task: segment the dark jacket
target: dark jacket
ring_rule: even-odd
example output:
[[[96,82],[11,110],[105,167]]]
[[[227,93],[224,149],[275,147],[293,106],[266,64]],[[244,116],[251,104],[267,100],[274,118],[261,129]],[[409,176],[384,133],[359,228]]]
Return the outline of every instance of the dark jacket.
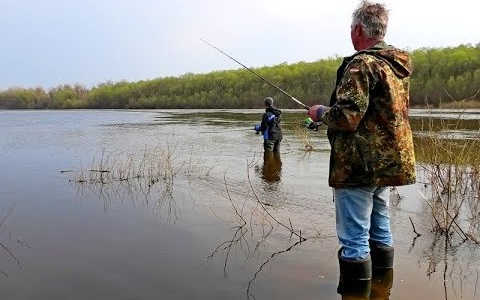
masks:
[[[345,58],[337,73],[336,87],[332,95],[330,104],[331,108],[325,115],[323,120],[328,126],[328,135],[331,146],[329,185],[337,188],[363,186],[395,186],[415,183],[415,161],[412,134],[408,116],[410,75],[412,71],[411,61],[407,52],[395,48],[382,42],[371,48],[358,52],[352,56]]]
[[[272,140],[282,140],[282,131],[280,126],[281,116],[281,110],[273,107],[267,107],[265,112],[262,117],[262,121],[260,126],[260,130],[265,140],[271,139]]]

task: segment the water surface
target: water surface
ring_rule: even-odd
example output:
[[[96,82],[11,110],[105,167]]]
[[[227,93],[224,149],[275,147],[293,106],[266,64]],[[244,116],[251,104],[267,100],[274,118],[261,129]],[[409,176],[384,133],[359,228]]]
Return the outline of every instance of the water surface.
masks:
[[[80,110],[75,111],[0,111],[0,217],[12,211],[0,232],[0,241],[12,251],[18,262],[7,253],[0,251],[0,285],[3,299],[245,299],[248,283],[261,264],[273,253],[287,248],[296,241],[277,225],[264,241],[258,233],[260,224],[248,230],[243,241],[232,246],[225,269],[226,252],[223,248],[210,258],[213,250],[223,242],[232,240],[238,220],[226,195],[225,182],[237,207],[253,197],[247,174],[257,195],[276,218],[290,221],[310,239],[285,254],[276,256],[259,274],[251,289],[256,299],[339,299],[336,290],[338,271],[336,258],[335,217],[331,189],[327,186],[329,146],[323,129],[311,136],[315,151],[305,152],[302,138],[288,128],[303,121],[303,112],[286,110],[284,120],[286,131],[280,156],[264,164],[261,138],[251,129],[261,116],[261,110],[156,110],[138,111],[116,110]],[[396,258],[391,299],[479,299],[478,273],[480,268],[480,251],[477,245],[464,243],[444,251],[444,240],[432,236],[429,210],[419,193],[429,193],[421,184],[399,188],[399,194],[392,193],[392,224],[396,246]],[[75,183],[75,173],[82,169],[88,169],[101,154],[118,161],[130,155],[141,156],[147,147],[172,147],[177,163],[188,161],[192,173],[180,172],[175,176],[173,189],[169,198],[162,194],[162,188],[150,193],[124,185],[92,185]],[[480,113],[476,111],[468,114],[466,125],[460,129],[475,139]],[[423,111],[413,111],[412,122],[416,136],[423,131],[417,120],[425,120],[433,116]],[[415,240],[409,216],[423,235]],[[459,112],[436,113],[436,120]],[[267,233],[270,227],[265,223]]]

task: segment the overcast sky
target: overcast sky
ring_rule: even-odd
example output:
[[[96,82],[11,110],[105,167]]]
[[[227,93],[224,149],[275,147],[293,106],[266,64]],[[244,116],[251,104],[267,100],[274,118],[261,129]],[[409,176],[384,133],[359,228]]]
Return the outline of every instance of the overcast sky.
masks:
[[[284,62],[312,61],[335,55],[349,55],[353,53],[349,34],[352,12],[359,2],[350,0],[323,1],[319,0],[205,0],[201,1],[187,0],[130,0],[0,0],[0,32],[2,39],[0,47],[0,89],[15,86],[33,87],[38,86],[50,87],[65,83],[80,83],[89,86],[109,80],[115,81],[124,80],[135,81],[167,76],[174,76],[190,72],[197,73],[239,67],[202,43],[199,39],[203,37],[250,66],[274,65]],[[480,5],[478,0],[435,1],[407,0],[383,1],[390,10],[390,22],[386,38],[387,42],[401,48],[414,49],[421,47],[441,47],[480,42]]]

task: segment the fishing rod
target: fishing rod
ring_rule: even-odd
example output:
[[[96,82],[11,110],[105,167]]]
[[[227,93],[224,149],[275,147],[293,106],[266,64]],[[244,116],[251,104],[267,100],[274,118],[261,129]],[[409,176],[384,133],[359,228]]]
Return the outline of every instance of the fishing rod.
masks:
[[[298,104],[307,110],[311,109],[310,108],[310,107],[306,105],[279,87],[262,76],[248,67],[222,50],[207,41],[203,39],[199,39],[203,42],[209,46],[215,49],[222,54],[226,56],[237,63],[250,72],[262,80],[282,93],[290,99]]]

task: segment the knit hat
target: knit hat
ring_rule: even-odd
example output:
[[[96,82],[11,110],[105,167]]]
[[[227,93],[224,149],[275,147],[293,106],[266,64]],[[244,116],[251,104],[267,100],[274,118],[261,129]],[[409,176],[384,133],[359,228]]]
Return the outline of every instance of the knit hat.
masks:
[[[271,97],[266,97],[264,100],[265,105],[270,107],[271,106],[273,105],[274,101],[275,100]]]

